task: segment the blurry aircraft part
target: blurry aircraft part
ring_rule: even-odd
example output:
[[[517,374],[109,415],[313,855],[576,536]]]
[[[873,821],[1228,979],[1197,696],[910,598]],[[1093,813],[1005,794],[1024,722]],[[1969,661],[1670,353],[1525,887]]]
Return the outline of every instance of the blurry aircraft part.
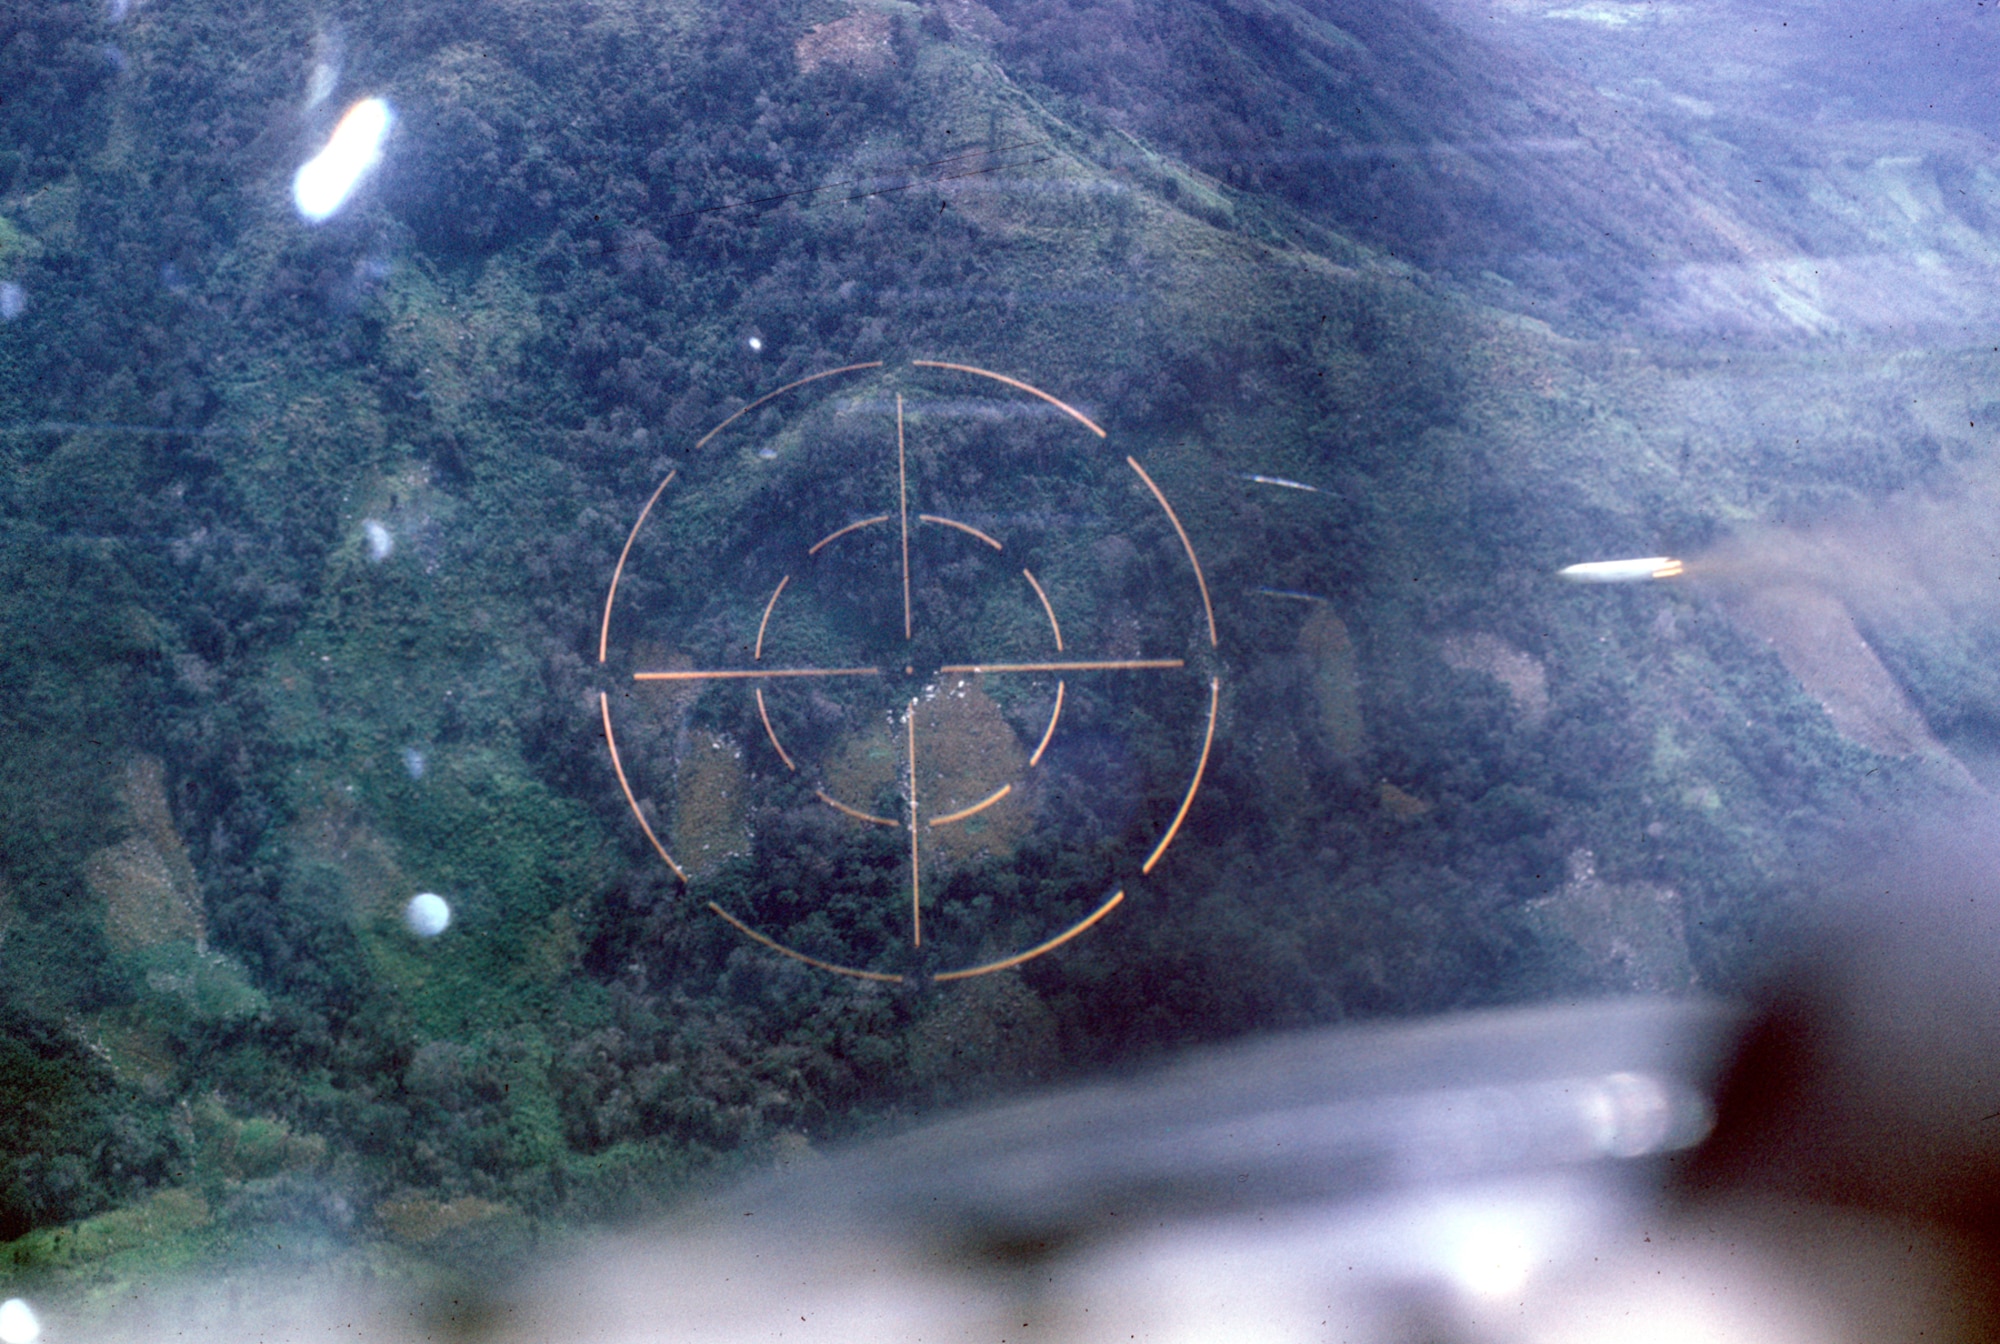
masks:
[[[1842,912],[1779,976],[1724,1082],[1719,1099],[1726,1112],[1712,1142],[1689,1167],[1685,1188],[1693,1198],[1741,1192],[1869,1209],[1978,1236],[2000,1254],[2000,975],[2000,809],[1987,801],[1914,837],[1890,837],[1854,866]]]
[[[1632,1223],[1591,1246],[1589,1254],[1498,1311],[1479,1312],[1459,1339],[1532,1340],[1548,1344],[1869,1344],[1875,1341],[1973,1341],[1993,1338],[1990,1317],[1981,1321],[1978,1263],[1934,1229],[1831,1206],[1747,1203],[1701,1210],[1700,1215]]]
[[[2000,1337],[2000,1011],[2000,815],[1988,800],[1913,835],[1862,837],[1824,927],[1802,943],[1770,987],[1716,1095],[1718,1119],[1713,1137],[1679,1170],[1665,1214],[1593,1251],[1592,1265],[1526,1302],[1521,1337],[1549,1340],[1991,1340]]]
[[[236,1339],[254,1331],[295,1340],[708,1341],[802,1339],[899,1341],[1300,1339],[1587,1342],[1991,1340],[2000,1127],[1977,1122],[2000,1105],[2000,983],[1987,973],[2000,938],[2000,902],[1955,908],[2000,858],[2000,842],[1967,842],[1906,877],[1914,918],[1863,915],[1820,942],[1774,993],[1718,1090],[1715,1082],[1744,1014],[1712,1003],[1627,1000],[1328,1031],[1216,1049],[1158,1071],[988,1109],[817,1159],[709,1196],[646,1233],[586,1241],[536,1271],[390,1300],[371,1276],[166,1287],[131,1303],[99,1339]],[[1710,1146],[1678,1158],[1709,1130],[1711,1095],[1720,1107]]]
[[[1601,584],[1639,582],[1676,577],[1684,572],[1683,561],[1670,557],[1646,557],[1630,559],[1579,563],[1568,566],[1558,571],[1558,576],[1571,582]]]
[[[814,1178],[809,1199],[820,1210],[840,1205],[854,1219],[880,1216],[983,1229],[981,1236],[1065,1240],[1119,1230],[1121,1219],[1176,1210],[1218,1211],[1350,1198],[1421,1184],[1493,1176],[1677,1150],[1700,1140],[1708,1126],[1704,1053],[1728,1016],[1719,1008],[1642,1001],[1474,1015],[1425,1023],[1317,1032],[1204,1053],[1150,1078],[1095,1085],[939,1123],[829,1162]],[[786,1180],[738,1198],[787,1204],[796,1183]]]
[[[233,1274],[214,1284],[166,1285],[119,1306],[119,1319],[88,1331],[95,1340],[212,1339],[589,1341],[828,1339],[915,1340],[1314,1338],[1328,1330],[1388,1338],[1395,1321],[1466,1322],[1590,1256],[1656,1204],[1662,1160],[1707,1132],[1709,1086],[1735,1015],[1713,1004],[1625,1001],[1323,1031],[1211,1050],[1164,1069],[992,1108],[811,1161],[695,1202],[680,1216],[641,1234],[582,1242],[536,1271],[394,1300],[364,1275]]]
[[[768,1339],[804,1333],[814,1338],[961,1339],[1186,1339],[1316,1337],[1324,1322],[1379,1322],[1387,1300],[1454,1315],[1466,1304],[1508,1297],[1553,1265],[1587,1260],[1590,1248],[1634,1218],[1663,1156],[1699,1140],[1708,1126],[1706,1086],[1733,1015],[1719,1006],[1648,1001],[1471,1015],[1427,1023],[1319,1032],[1208,1052],[1155,1074],[1085,1087],[927,1126],[707,1200],[656,1234],[593,1248],[493,1312],[502,1340]]]

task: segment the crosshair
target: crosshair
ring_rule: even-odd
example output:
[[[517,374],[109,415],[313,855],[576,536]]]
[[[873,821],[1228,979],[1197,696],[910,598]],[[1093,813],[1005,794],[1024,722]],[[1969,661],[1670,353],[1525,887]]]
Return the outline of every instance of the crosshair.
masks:
[[[636,641],[622,678],[630,687],[747,694],[777,773],[807,782],[811,797],[842,824],[897,833],[906,847],[902,933],[911,950],[925,947],[925,876],[943,854],[968,849],[963,830],[1025,791],[1059,737],[1072,682],[1207,673],[1198,730],[1187,733],[1189,763],[1177,806],[1138,867],[1151,875],[1181,831],[1201,785],[1213,746],[1220,705],[1215,618],[1206,580],[1190,537],[1167,497],[1136,457],[1123,455],[1131,492],[1165,520],[1186,564],[1200,612],[1180,650],[1105,649],[1105,639],[1066,639],[1058,601],[1032,566],[1010,551],[1007,514],[960,516],[924,499],[912,479],[912,408],[900,388],[881,398],[880,475],[893,457],[894,491],[883,490],[879,511],[849,517],[812,539],[758,546],[758,559],[779,569],[759,610],[746,605],[740,616],[746,634],[755,609],[755,635],[729,656],[691,662],[660,641]],[[885,713],[875,725],[876,756],[893,730],[896,788],[871,794],[829,767],[823,741],[817,754],[789,741],[773,708],[800,697],[821,701],[833,686],[865,686]],[[1004,417],[1009,406],[1041,412],[1102,447],[1109,434],[1076,407],[1025,381],[963,363],[913,359],[907,367],[958,380],[983,380],[1007,389],[977,406],[982,414]],[[979,775],[1007,766],[1008,751],[967,749],[965,724],[953,722],[954,699],[989,705],[988,686],[1024,716],[1034,700],[1032,751],[1022,740],[1016,778]],[[1083,915],[1024,949],[925,976],[938,984],[1002,971],[1051,952],[1098,924],[1126,900],[1121,884]],[[622,794],[652,849],[691,892],[697,883],[664,843],[621,753],[611,689],[597,693],[606,745]],[[611,668],[613,626],[633,553],[682,473],[678,466],[666,474],[643,505],[614,566],[600,621],[599,666]],[[815,956],[712,898],[704,907],[745,937],[784,957],[839,975],[895,984],[909,977]],[[924,555],[957,576],[978,575],[978,622],[924,609],[914,594]],[[823,380],[853,380],[886,364],[870,360],[797,379],[744,405],[695,442],[697,455],[753,413]],[[941,622],[950,638],[976,646],[992,627],[1008,627],[996,648],[951,648],[930,629]],[[953,759],[953,769],[926,779],[923,767],[931,756]],[[1032,647],[1019,618],[1023,610],[1038,615]],[[912,534],[936,538],[913,560]],[[811,446],[788,442],[788,452],[810,457]],[[1004,574],[1012,596],[996,596]],[[767,443],[758,457],[779,456]]]

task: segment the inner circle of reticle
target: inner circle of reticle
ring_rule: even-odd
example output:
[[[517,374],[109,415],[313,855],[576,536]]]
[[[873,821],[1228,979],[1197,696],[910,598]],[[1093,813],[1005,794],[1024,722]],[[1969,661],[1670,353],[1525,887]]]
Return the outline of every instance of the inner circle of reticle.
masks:
[[[911,601],[911,528],[941,528],[987,558],[1005,563],[1007,542],[963,519],[927,511],[912,502],[903,394],[895,395],[894,442],[898,484],[894,510],[853,519],[806,546],[764,599],[749,657],[736,667],[641,668],[631,674],[634,683],[742,683],[749,691],[768,744],[786,771],[797,773],[800,766],[775,726],[767,699],[785,687],[833,680],[944,677],[1057,676],[1045,726],[1026,764],[1037,768],[1058,732],[1070,677],[1157,674],[1187,668],[1184,658],[1080,658],[1064,638],[1059,612],[1043,584],[1029,568],[1016,566],[1019,581],[1046,619],[1044,657],[1006,662],[916,660],[918,626]],[[896,535],[900,564],[903,657],[861,665],[795,665],[765,658],[788,614],[788,589],[802,573],[863,534],[881,529]],[[903,717],[901,819],[869,811],[869,799],[839,798],[820,786],[812,790],[820,802],[855,825],[892,828],[908,833],[909,938],[916,947],[923,943],[922,879],[924,838],[968,821],[1011,795],[1018,781],[1007,780],[969,805],[931,816],[918,792],[918,700],[911,696]],[[1199,747],[1179,807],[1140,867],[1149,875],[1176,839],[1201,784],[1213,742],[1219,706],[1219,679],[1211,675]],[[1009,956],[929,976],[935,983],[966,979],[1018,966],[1069,942],[1108,916],[1126,897],[1121,886],[1088,914],[1045,940]],[[991,381],[1046,404],[1101,442],[1109,435],[1077,408],[1026,382],[973,365],[913,359],[909,366]],[[1188,534],[1163,492],[1135,457],[1123,460],[1172,527],[1199,591],[1206,642],[1213,650],[1217,632],[1205,577]],[[713,900],[706,907],[742,934],[768,949],[825,971],[872,981],[901,983],[906,976],[837,964],[787,946]],[[598,693],[609,755],[628,805],[654,850],[684,885],[690,879],[649,822],[621,759],[608,691]],[[600,666],[608,662],[612,620],[632,549],[679,473],[670,471],[643,505],[621,552],[605,599],[598,652]],[[806,385],[883,368],[882,360],[825,370],[791,382],[743,406],[695,443],[699,452],[742,417]]]

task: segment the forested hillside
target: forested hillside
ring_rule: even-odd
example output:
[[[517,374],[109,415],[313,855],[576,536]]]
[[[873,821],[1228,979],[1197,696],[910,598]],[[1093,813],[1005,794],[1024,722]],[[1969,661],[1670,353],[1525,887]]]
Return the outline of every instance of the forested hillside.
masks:
[[[1941,191],[1991,146],[1976,130],[1924,131],[1916,169],[1850,155],[1843,214],[1817,186],[1832,128],[1784,145],[1747,113],[1723,144],[1447,13],[1383,3],[795,0],[423,0],[322,10],[284,0],[18,0],[0,18],[0,949],[0,1276],[74,1290],[209,1256],[505,1252],[562,1227],[659,1208],[703,1174],[770,1160],[936,1108],[1257,1029],[1609,992],[1730,992],[1769,954],[1850,828],[1977,791],[2000,712],[1988,604],[1909,540],[1974,515],[1998,395],[1986,347],[1859,320],[1873,290],[1812,288],[1792,261],[1896,218],[1950,244],[1960,331],[1977,322],[1987,218]],[[958,361],[1026,380],[1079,408],[1174,499],[1213,596],[1218,714],[1203,787],[1166,862],[1129,882],[1182,787],[1136,783],[1139,761],[1200,746],[1135,714],[1051,756],[1051,779],[1113,800],[1071,831],[1028,821],[937,893],[938,919],[1125,883],[1126,903],[1083,937],[1009,972],[946,985],[827,976],[741,938],[692,895],[846,908],[891,881],[900,841],[828,842],[808,790],[756,792],[783,775],[754,716],[678,715],[650,748],[676,792],[659,825],[727,837],[731,861],[683,885],[637,827],[605,747],[598,623],[621,545],[664,475],[787,452],[805,414],[749,416],[712,451],[696,441],[754,399],[822,369],[881,361],[853,397],[972,396],[910,360]],[[358,97],[395,109],[381,163],[344,211],[314,226],[293,209],[291,176]],[[1072,549],[1078,632],[1110,633],[1174,542]],[[1687,584],[1586,590],[1551,578],[1574,560],[1655,553],[1718,557]],[[827,495],[732,516],[717,485],[675,543],[716,554]],[[402,903],[421,889],[451,894],[459,923],[428,942],[404,928]],[[1046,528],[1066,480],[978,482]],[[1861,555],[1889,556],[1944,605],[1913,609],[1893,575],[1856,580]],[[1796,162],[1783,191],[1739,170],[1751,150]],[[769,594],[719,562],[700,582],[759,606]],[[760,798],[749,810],[700,809],[704,779]]]

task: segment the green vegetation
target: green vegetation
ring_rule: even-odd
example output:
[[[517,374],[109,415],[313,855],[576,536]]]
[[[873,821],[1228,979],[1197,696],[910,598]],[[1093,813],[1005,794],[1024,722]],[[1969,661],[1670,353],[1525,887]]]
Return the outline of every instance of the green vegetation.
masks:
[[[1557,590],[1549,572],[1577,558],[1702,549],[1741,525],[1823,519],[1976,472],[1995,395],[1984,354],[1662,337],[1636,321],[1646,248],[1710,247],[1592,120],[1588,154],[1618,188],[1594,198],[1573,163],[1526,177],[1513,205],[1498,171],[1391,170],[1349,149],[1364,142],[1553,132],[1442,32],[1358,1],[1310,22],[1279,6],[1045,1],[886,7],[888,42],[806,68],[795,43],[849,8],[831,3],[401,4],[345,18],[340,93],[301,114],[316,18],[284,0],[176,0],[110,25],[77,0],[25,0],[0,28],[0,274],[29,297],[0,333],[0,1281],[110,1298],[119,1281],[284,1246],[408,1261],[511,1254],[551,1229],[651,1212],[696,1181],[920,1112],[1187,1043],[1258,1029],[1630,988],[1733,990],[1782,931],[1831,835],[1861,808],[1919,809],[1948,789],[1933,761],[1880,754],[1846,734],[1721,595],[1687,589]],[[932,890],[933,950],[901,947],[901,831],[831,831],[807,784],[779,772],[747,700],[661,700],[628,751],[667,824],[684,773],[693,733],[742,755],[747,801],[704,820],[745,839],[689,898],[636,831],[601,741],[597,632],[603,589],[638,507],[671,468],[685,487],[624,591],[637,610],[689,618],[671,656],[734,657],[776,579],[753,566],[771,538],[809,545],[822,516],[876,514],[870,439],[831,395],[758,411],[701,455],[693,441],[753,397],[823,367],[887,360],[840,396],[891,396],[926,355],[1004,369],[1076,399],[1113,432],[1102,463],[1050,466],[1039,421],[920,420],[913,479],[946,504],[1006,511],[1075,641],[1165,630],[1225,688],[1207,784],[1168,863],[1130,877],[1176,806],[1205,679],[1144,701],[1076,683],[1048,807]],[[1988,755],[2000,716],[1991,622],[1945,635],[1880,619],[1881,656],[1948,748]],[[701,908],[712,898],[825,960],[910,972],[1007,952],[1081,917],[1121,882],[1129,902],[1093,934],[1015,973],[934,991],[831,978],[748,944]],[[290,172],[347,99],[366,90],[400,109],[385,163],[342,216],[311,229],[289,212]],[[917,581],[938,647],[1040,647],[1040,608],[949,566]],[[1106,540],[1059,520],[1141,506],[1124,453],[1144,459],[1200,547],[1222,640],[1210,655],[1174,536],[1153,517]],[[875,705],[843,692],[776,705],[785,739],[829,750]],[[829,658],[885,612],[858,597],[782,628],[784,657]],[[1034,746],[1042,693],[997,687],[990,718]],[[414,891],[448,895],[453,929],[421,942],[400,921]],[[1310,480],[1316,493],[1252,486],[1248,472]]]

